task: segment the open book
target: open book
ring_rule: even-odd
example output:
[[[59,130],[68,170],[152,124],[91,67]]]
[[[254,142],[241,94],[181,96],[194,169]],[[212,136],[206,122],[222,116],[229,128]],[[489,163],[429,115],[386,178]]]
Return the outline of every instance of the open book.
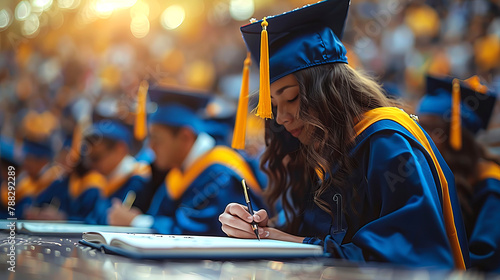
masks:
[[[96,225],[85,224],[67,223],[41,222],[22,221],[18,221],[16,224],[18,233],[28,234],[43,235],[55,235],[59,236],[72,235],[77,235],[79,236],[83,233],[89,231],[112,232],[139,233],[150,233],[155,232],[149,228],[142,228],[130,227],[118,226]]]
[[[175,235],[143,234],[112,233],[97,232],[87,232],[83,234],[83,239],[80,243],[102,250],[107,253],[117,254],[132,258],[147,259],[243,259],[270,258],[294,258],[317,257],[323,256],[323,250],[321,246],[264,239],[260,241],[255,239],[241,239],[225,237]]]

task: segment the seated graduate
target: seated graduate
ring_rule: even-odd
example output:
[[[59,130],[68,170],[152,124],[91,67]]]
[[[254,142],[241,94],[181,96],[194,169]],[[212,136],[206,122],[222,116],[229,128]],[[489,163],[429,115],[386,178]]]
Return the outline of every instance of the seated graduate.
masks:
[[[243,238],[256,238],[249,223],[258,222],[260,236],[264,238],[321,245],[331,257],[363,262],[368,261],[383,262],[411,266],[465,269],[469,261],[465,234],[452,174],[431,140],[412,117],[398,108],[382,92],[380,85],[365,75],[347,65],[346,51],[341,40],[350,0],[331,0],[314,4],[243,26],[240,31],[254,60],[261,61],[261,86],[257,113],[266,120],[266,148],[260,164],[270,178],[266,193],[270,206],[280,200],[287,223],[278,229],[265,210],[258,210],[252,218],[242,204],[230,203],[219,217],[224,232],[229,236]],[[269,43],[269,59],[266,44],[267,35]],[[261,36],[264,51],[261,55]]]
[[[30,219],[30,212],[26,210],[31,206],[38,195],[44,191],[52,184],[60,178],[61,170],[58,166],[53,164],[53,139],[56,126],[56,120],[50,113],[46,112],[40,113],[30,112],[24,117],[22,126],[23,136],[23,140],[22,149],[24,157],[22,163],[22,173],[17,173],[16,184],[16,217]]]
[[[137,161],[134,157],[129,154],[129,150],[132,135],[128,129],[117,120],[101,120],[93,125],[89,134],[85,136],[84,144],[86,145],[86,156],[89,161],[91,169],[95,170],[104,176],[106,180],[104,188],[102,188],[102,197],[95,207],[91,214],[87,216],[85,222],[90,223],[107,224],[107,211],[111,206],[112,200],[123,201],[129,192],[134,191],[136,196],[140,196],[143,188],[150,179],[151,175],[150,167],[147,163]]]
[[[417,109],[421,126],[428,132],[453,172],[455,177],[457,191],[461,206],[468,239],[472,267],[485,270],[500,272],[500,219],[500,159],[487,154],[487,150],[475,137],[479,132],[487,129],[496,103],[496,95],[483,86],[479,84],[477,76],[464,81],[429,76],[427,80],[427,93],[422,99]]]
[[[12,139],[5,137],[0,137],[0,211],[2,211],[0,214],[0,219],[12,218],[15,216],[9,215],[9,206],[16,209],[15,200],[16,175],[20,172],[19,168],[20,166],[19,161],[20,157],[19,153],[16,153],[15,143]],[[8,199],[10,195],[11,199]]]
[[[73,137],[69,134],[64,142],[61,150],[56,157],[55,162],[62,170],[60,178],[53,183],[35,198],[35,204],[39,207],[30,209],[30,219],[45,220],[61,220],[84,221],[93,210],[96,204],[101,197],[101,191],[105,186],[106,180],[104,176],[96,171],[89,169],[81,156],[81,133],[80,126],[76,127]]]
[[[111,225],[130,225],[140,227],[150,227],[163,234],[178,234],[223,235],[218,222],[217,217],[227,204],[234,201],[244,202],[244,198],[241,180],[244,178],[251,189],[251,195],[256,207],[263,207],[263,203],[259,196],[261,192],[261,184],[255,170],[241,154],[225,146],[217,146],[213,137],[207,134],[201,111],[205,109],[209,96],[180,90],[155,88],[149,90],[152,101],[158,102],[158,108],[150,117],[150,144],[156,155],[155,163],[158,168],[166,170],[170,169],[162,185],[155,194],[151,206],[144,216],[136,209],[129,209],[120,204],[114,204],[108,219]]]

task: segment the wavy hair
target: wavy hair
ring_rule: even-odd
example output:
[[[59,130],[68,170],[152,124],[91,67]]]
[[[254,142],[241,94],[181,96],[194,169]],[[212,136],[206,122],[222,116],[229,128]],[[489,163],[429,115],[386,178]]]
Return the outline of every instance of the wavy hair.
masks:
[[[311,145],[305,145],[301,144],[273,119],[266,121],[266,148],[261,161],[261,167],[269,178],[269,184],[265,194],[268,205],[273,206],[279,201],[285,212],[286,223],[282,230],[292,233],[297,234],[302,220],[302,215],[307,203],[305,199],[312,196],[314,204],[334,218],[329,204],[321,198],[327,189],[334,186],[344,193],[349,186],[347,182],[347,176],[355,167],[357,163],[350,156],[350,151],[353,147],[356,134],[354,127],[357,122],[365,112],[379,107],[396,106],[397,102],[386,97],[380,85],[367,75],[352,68],[348,64],[334,63],[304,69],[294,73],[299,85],[299,93],[300,106],[297,118],[305,122],[306,126],[312,126]],[[318,184],[318,172],[327,178]],[[335,168],[335,176],[331,175]]]

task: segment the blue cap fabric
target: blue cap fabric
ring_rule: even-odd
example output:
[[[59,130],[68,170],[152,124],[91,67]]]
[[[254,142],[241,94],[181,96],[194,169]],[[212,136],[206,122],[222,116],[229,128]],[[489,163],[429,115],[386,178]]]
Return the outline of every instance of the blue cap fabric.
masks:
[[[0,158],[15,164],[18,164],[18,158],[16,157],[15,148],[15,144],[13,140],[4,137],[0,137]]]
[[[205,132],[206,128],[203,118],[205,109],[207,104],[211,98],[208,93],[204,93],[185,90],[161,88],[150,88],[148,94],[151,101],[157,103],[158,107],[156,111],[152,113],[148,121],[153,124],[161,124],[174,127],[190,127],[194,133],[198,134],[201,132]]]
[[[462,82],[460,83],[461,103],[461,119],[463,127],[474,133],[476,133],[482,129],[486,129],[489,123],[496,101],[496,95],[491,92],[484,93],[476,92]],[[416,110],[418,115],[428,114],[441,116],[444,120],[450,120],[452,105],[452,88],[453,78],[448,77],[442,78],[427,76],[427,94],[421,100]]]
[[[328,0],[306,6],[279,15],[267,17],[269,42],[269,59],[270,79],[271,83],[287,75],[308,67],[336,62],[347,63],[346,50],[341,41],[348,10],[351,0]],[[261,30],[261,20],[241,27],[241,33],[249,51],[255,61],[260,62]]]
[[[49,140],[33,141],[28,139],[24,139],[23,144],[23,152],[25,156],[32,156],[38,158],[42,158],[51,159],[53,155],[53,151]]]
[[[89,134],[86,136],[95,136],[118,141],[122,141],[126,143],[129,148],[131,147],[132,143],[132,135],[130,130],[123,124],[116,120],[101,120],[100,122],[94,123]]]

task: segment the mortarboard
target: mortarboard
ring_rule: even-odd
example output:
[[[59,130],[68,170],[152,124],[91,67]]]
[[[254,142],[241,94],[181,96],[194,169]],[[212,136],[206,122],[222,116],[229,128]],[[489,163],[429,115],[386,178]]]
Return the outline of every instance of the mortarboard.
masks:
[[[23,154],[26,156],[32,156],[38,158],[44,158],[51,159],[53,155],[53,152],[50,140],[49,139],[45,139],[36,141],[25,138],[23,142]]]
[[[154,124],[161,124],[174,127],[189,127],[195,134],[199,134],[201,132],[205,132],[206,128],[203,119],[205,109],[211,97],[206,93],[188,90],[172,88],[162,88],[157,87],[153,88],[150,88],[148,92],[151,101],[157,104],[157,110],[151,114],[149,121]]]
[[[130,130],[123,124],[116,120],[107,119],[109,120],[102,120],[95,123],[92,126],[89,133],[86,135],[87,137],[92,136],[118,141],[124,141],[130,149],[132,142],[132,138]]]
[[[270,83],[299,70],[313,66],[338,62],[347,63],[346,50],[341,41],[347,16],[350,0],[327,0],[274,16],[266,17],[269,49],[269,69]],[[247,47],[255,61],[259,62],[261,58],[261,35],[263,20],[240,27]]]
[[[19,157],[16,153],[16,149],[15,142],[11,139],[4,137],[0,137],[0,157],[1,159],[17,165],[19,164]]]
[[[350,0],[327,0],[277,15],[268,17],[241,27],[241,33],[251,56],[255,61],[260,62],[260,79],[259,102],[255,114],[265,119],[272,118],[270,95],[270,84],[285,76],[309,67],[332,63],[347,63],[346,50],[341,41],[347,16]],[[246,112],[248,104],[248,76],[250,61],[248,55],[244,66],[242,87],[232,147],[239,149],[244,148],[245,115],[239,110]]]
[[[462,81],[448,77],[440,77],[427,76],[427,93],[421,100],[417,108],[417,114],[428,114],[441,116],[443,119],[451,121],[450,143],[455,150],[461,149],[461,127],[464,127],[475,134],[482,129],[487,129],[496,101],[496,95],[485,87],[479,84],[477,77]]]

